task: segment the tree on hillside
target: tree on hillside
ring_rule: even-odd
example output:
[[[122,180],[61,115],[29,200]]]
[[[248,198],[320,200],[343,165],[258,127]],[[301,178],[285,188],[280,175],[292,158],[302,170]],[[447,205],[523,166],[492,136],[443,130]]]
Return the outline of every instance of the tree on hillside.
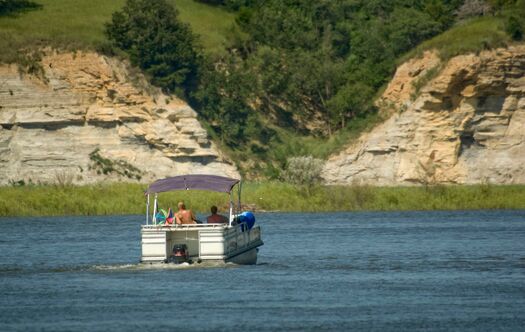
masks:
[[[257,0],[198,0],[196,1],[200,2],[213,5],[221,5],[233,10],[237,10],[243,7],[249,6],[254,4]]]
[[[279,114],[292,114],[297,121],[289,124],[295,129],[312,118],[322,118],[326,126],[324,132],[330,135],[333,131],[344,127],[354,117],[373,110],[373,97],[377,90],[385,84],[395,67],[396,58],[430,37],[435,36],[453,23],[453,13],[460,4],[461,0],[342,0],[338,1],[324,0],[315,1],[303,0],[266,0],[263,5],[253,5],[249,11],[239,11],[237,22],[247,37],[241,43],[231,46],[247,63],[255,82],[252,92],[258,101],[258,109],[279,119]],[[270,54],[272,61],[266,61]]]
[[[254,83],[252,73],[247,70],[244,63],[239,63],[235,57],[228,56],[219,63],[206,62],[206,67],[202,67],[202,74],[200,78],[200,86],[193,96],[193,100],[202,118],[206,120],[222,143],[234,148],[247,143],[251,140],[262,139],[267,131],[260,123],[250,103],[254,98],[251,88]]]
[[[506,18],[505,28],[507,32],[511,38],[517,41],[523,40],[525,36],[525,21],[523,18],[525,15],[525,0],[518,0],[514,6],[515,7],[509,7],[506,11],[507,20]]]
[[[26,0],[0,0],[0,16],[9,15],[26,10],[34,9],[38,9],[42,7],[42,5]]]
[[[272,142],[278,141],[278,137],[268,135],[268,124],[300,134],[330,135],[347,126],[353,119],[375,111],[373,104],[375,94],[388,80],[395,68],[397,58],[423,41],[443,31],[453,23],[455,11],[463,0],[317,0],[201,0],[226,6],[234,2],[238,4],[236,33],[232,35],[226,54],[211,60],[202,70],[198,89],[192,96],[199,114],[208,122],[216,137],[234,150],[270,151]],[[253,142],[258,142],[254,149]]]
[[[174,92],[180,95],[186,92],[196,79],[199,55],[196,49],[196,39],[188,25],[178,21],[178,11],[164,0],[127,0],[122,10],[114,13],[111,22],[106,25],[106,34],[116,47],[120,48],[128,54],[132,64],[137,66],[144,70],[154,84],[169,92]]]

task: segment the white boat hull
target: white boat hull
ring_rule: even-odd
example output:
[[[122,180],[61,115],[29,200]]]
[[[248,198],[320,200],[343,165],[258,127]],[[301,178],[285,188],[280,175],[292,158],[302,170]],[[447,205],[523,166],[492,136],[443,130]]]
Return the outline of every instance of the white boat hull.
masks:
[[[254,248],[241,253],[235,256],[229,258],[226,262],[230,262],[235,264],[244,265],[253,265],[257,263],[257,257],[258,249]]]
[[[237,264],[256,264],[257,260],[257,247],[263,245],[260,228],[257,226],[249,230],[243,230],[241,226],[232,226],[212,224],[205,224],[203,225],[182,225],[168,226],[146,225],[142,226],[141,234],[142,238],[142,251],[141,262],[148,263],[153,263],[166,262],[170,256],[175,245],[186,244],[191,261],[230,262]]]

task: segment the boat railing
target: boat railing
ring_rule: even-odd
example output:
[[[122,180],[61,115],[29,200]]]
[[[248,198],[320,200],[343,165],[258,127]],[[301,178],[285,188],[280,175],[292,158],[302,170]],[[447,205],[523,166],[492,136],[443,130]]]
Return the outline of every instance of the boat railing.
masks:
[[[210,223],[207,223],[203,224],[145,224],[141,225],[142,228],[151,229],[189,229],[210,228],[228,228],[228,224]]]
[[[229,226],[228,224],[215,223],[205,224],[153,224],[146,225],[146,224],[141,225],[142,229],[169,230],[187,230],[191,229],[195,230],[202,229],[237,229],[237,233],[240,234],[244,233],[249,234],[250,230],[245,222]]]
[[[231,228],[236,230],[227,238],[227,242],[225,248],[225,253],[229,255],[237,251],[241,251],[247,247],[252,246],[254,241],[260,240],[260,230],[259,226],[255,226],[250,229],[247,224],[243,222],[232,226]]]

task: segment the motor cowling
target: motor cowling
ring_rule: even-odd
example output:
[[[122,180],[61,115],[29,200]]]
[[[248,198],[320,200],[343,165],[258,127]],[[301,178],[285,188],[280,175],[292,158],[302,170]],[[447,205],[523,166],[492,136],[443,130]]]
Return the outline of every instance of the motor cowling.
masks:
[[[171,253],[169,261],[177,264],[187,262],[189,261],[189,253],[186,244],[175,244]]]

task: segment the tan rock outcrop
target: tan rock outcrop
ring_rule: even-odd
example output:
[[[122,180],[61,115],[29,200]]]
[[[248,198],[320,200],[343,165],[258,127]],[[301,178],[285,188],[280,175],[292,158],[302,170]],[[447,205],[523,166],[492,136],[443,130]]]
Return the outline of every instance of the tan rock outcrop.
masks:
[[[412,98],[417,91],[418,82],[423,83],[425,76],[432,73],[433,70],[437,70],[441,63],[437,52],[425,51],[420,58],[412,58],[397,68],[395,75],[376,104],[383,111],[404,110],[410,106]]]
[[[148,85],[140,75],[133,76],[122,62],[93,53],[61,53],[49,52],[42,60],[46,81],[19,74],[16,66],[0,65],[0,185],[19,181],[39,183],[71,182],[76,183],[89,183],[103,180],[150,181],[154,179],[188,173],[222,174],[228,176],[239,176],[236,167],[222,156],[211,141],[197,119],[196,113],[185,103],[173,96],[167,96]]]
[[[342,152],[329,158],[324,169],[326,183],[339,184],[364,183],[378,185],[398,185],[438,183],[448,184],[457,183],[464,184],[489,183],[506,184],[525,183],[525,46],[514,46],[508,48],[482,52],[478,55],[471,54],[454,57],[446,63],[441,63],[429,52],[421,59],[412,60],[400,67],[391,83],[377,104],[392,115],[388,120],[362,136]],[[433,79],[424,73],[435,68],[440,69]],[[416,89],[417,84],[421,86],[418,95]]]

